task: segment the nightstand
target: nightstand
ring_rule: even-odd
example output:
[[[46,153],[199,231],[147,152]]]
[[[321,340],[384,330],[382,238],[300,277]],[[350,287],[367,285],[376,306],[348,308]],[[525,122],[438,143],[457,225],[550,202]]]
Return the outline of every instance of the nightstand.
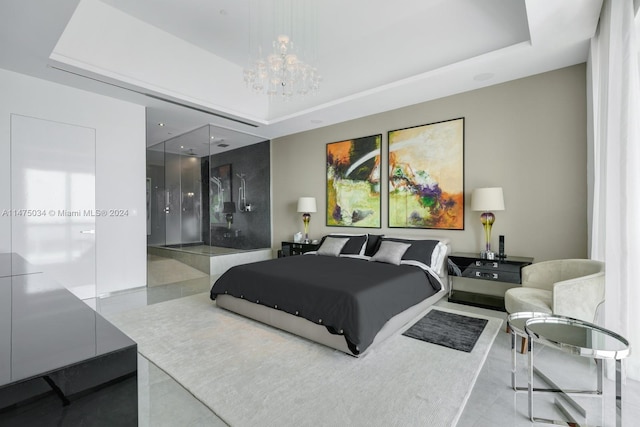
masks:
[[[283,257],[286,256],[301,255],[305,253],[310,251],[314,251],[318,249],[320,245],[311,243],[299,243],[284,241],[280,244],[282,245],[280,253],[281,253]]]
[[[521,268],[533,263],[533,258],[512,256],[491,260],[481,258],[479,254],[467,253],[454,253],[449,256],[449,275],[451,279],[448,301],[491,309],[505,311],[504,302],[504,293],[507,289],[520,285],[521,281]]]

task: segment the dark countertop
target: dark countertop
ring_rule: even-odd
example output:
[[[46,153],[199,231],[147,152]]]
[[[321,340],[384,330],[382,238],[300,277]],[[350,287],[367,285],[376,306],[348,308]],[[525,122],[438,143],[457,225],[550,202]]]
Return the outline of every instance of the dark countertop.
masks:
[[[136,347],[136,343],[65,288],[41,273],[17,254],[0,254],[0,358],[0,387],[26,379],[41,376],[45,373],[131,347]]]

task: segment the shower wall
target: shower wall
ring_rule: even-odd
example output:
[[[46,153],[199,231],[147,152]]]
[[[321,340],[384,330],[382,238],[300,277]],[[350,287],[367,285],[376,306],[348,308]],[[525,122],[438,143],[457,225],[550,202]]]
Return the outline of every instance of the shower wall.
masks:
[[[164,144],[160,144],[161,147],[155,146],[147,150],[147,163],[146,167],[147,187],[147,245],[159,246],[166,244],[166,225],[165,202],[165,185]]]
[[[165,153],[165,186],[166,218],[166,245],[185,245],[201,243],[202,217],[200,165],[198,158],[194,156],[169,153]]]
[[[203,239],[208,245],[242,249],[269,248],[271,243],[270,192],[270,140],[259,143],[213,155],[208,158],[201,158],[201,168],[203,176],[228,165],[230,166],[230,193],[225,200],[233,202],[236,211],[233,215],[233,222],[230,228],[224,219],[217,221],[215,215],[203,215]],[[207,195],[215,193],[217,187],[208,180],[203,180],[203,194]],[[210,212],[210,204],[213,197],[203,197],[203,212]],[[243,210],[245,204],[251,206],[250,211]],[[242,191],[245,198],[244,205],[241,199]]]
[[[198,156],[190,152],[185,153],[183,148],[187,141],[195,137],[180,136],[174,139],[156,145],[147,149],[147,185],[148,189],[147,200],[149,212],[147,214],[147,245],[176,246],[202,244],[202,195],[201,186],[200,163]]]

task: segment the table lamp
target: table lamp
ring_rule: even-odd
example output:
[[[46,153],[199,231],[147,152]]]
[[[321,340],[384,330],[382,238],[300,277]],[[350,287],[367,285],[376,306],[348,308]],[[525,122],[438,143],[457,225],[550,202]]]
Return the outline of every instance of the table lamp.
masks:
[[[298,201],[297,212],[303,213],[303,222],[304,226],[305,238],[304,243],[310,243],[308,232],[309,228],[310,217],[310,213],[316,213],[316,199],[313,197],[300,197]]]
[[[481,258],[494,259],[495,255],[491,250],[490,243],[492,226],[495,220],[495,217],[492,211],[498,211],[505,210],[503,195],[503,189],[500,187],[493,187],[491,188],[480,188],[474,189],[472,193],[471,208],[474,211],[482,211],[481,218],[485,233],[486,243],[485,250],[481,252]]]

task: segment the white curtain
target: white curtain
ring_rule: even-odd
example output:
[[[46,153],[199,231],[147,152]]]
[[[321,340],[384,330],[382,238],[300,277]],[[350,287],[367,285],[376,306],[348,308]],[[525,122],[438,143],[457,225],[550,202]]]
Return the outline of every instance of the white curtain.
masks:
[[[591,258],[606,261],[606,297],[603,320],[605,327],[622,335],[630,341],[633,352],[626,362],[627,378],[640,380],[640,76],[638,66],[638,49],[634,18],[634,0],[604,0],[598,30],[591,42],[588,64],[589,96],[589,182],[591,207],[590,218],[590,233]]]

